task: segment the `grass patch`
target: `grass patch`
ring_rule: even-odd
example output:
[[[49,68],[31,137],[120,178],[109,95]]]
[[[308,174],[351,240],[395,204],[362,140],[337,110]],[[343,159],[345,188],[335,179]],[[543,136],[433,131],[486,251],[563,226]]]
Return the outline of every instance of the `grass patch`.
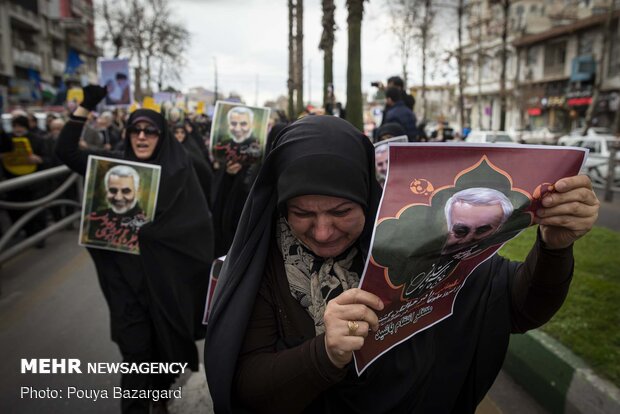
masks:
[[[594,371],[620,387],[620,233],[596,226],[592,231],[576,242],[574,247],[575,263],[575,271],[568,297],[560,310],[541,330],[555,338],[587,362]],[[501,255],[512,260],[524,260],[536,237],[536,230],[533,226],[505,245],[500,251]]]

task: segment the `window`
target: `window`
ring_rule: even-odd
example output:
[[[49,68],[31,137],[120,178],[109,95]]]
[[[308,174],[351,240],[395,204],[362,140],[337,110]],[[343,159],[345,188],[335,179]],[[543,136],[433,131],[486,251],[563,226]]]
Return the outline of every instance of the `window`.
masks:
[[[620,74],[620,28],[616,20],[612,29],[612,33],[614,33],[614,38],[610,41],[609,54],[609,59],[608,76],[612,77],[616,76]]]
[[[538,61],[538,48],[536,47],[530,47],[527,51],[527,66],[536,66]]]
[[[567,42],[565,41],[561,41],[545,44],[544,71],[545,75],[556,75],[563,74],[565,65],[566,57],[566,52]]]
[[[588,31],[590,32],[585,32],[580,34],[578,38],[578,56],[585,55],[593,55],[593,46],[596,40],[596,33],[592,31]]]

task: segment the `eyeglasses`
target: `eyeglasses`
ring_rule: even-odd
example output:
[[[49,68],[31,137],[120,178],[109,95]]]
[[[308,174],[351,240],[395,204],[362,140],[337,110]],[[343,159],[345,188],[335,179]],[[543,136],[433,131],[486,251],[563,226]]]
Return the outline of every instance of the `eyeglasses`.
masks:
[[[482,235],[488,232],[494,228],[493,226],[489,225],[484,225],[473,229],[466,225],[462,224],[455,224],[452,228],[452,232],[456,238],[461,239],[466,237],[473,231],[477,236]]]
[[[157,128],[149,126],[145,128],[140,128],[133,126],[128,128],[128,133],[133,136],[133,135],[138,136],[143,132],[146,138],[154,138],[159,137],[160,133],[160,132]]]
[[[108,190],[111,194],[116,195],[119,191],[120,190],[122,194],[127,195],[132,193],[132,189],[131,189],[127,187],[120,189],[113,187],[112,187],[108,189]]]
[[[245,128],[246,127],[250,124],[249,123],[245,121],[238,122],[236,121],[231,121],[230,124],[230,126],[235,127],[239,126],[238,125]]]

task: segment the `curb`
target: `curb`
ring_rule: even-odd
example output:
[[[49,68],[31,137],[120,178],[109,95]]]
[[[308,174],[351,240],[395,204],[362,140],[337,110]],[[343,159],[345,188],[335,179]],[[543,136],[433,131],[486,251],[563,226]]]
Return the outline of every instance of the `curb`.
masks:
[[[613,414],[620,413],[620,390],[616,386],[594,374],[584,361],[575,355],[567,348],[542,331],[534,330],[522,335],[511,335],[508,351],[504,364],[505,371],[549,412],[555,414],[574,414],[578,413]]]

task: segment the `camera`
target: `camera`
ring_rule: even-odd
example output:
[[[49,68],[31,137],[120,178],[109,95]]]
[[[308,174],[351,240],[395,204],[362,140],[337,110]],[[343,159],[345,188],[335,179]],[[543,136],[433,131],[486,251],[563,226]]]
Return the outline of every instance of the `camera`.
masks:
[[[380,86],[380,82],[378,81],[373,81],[372,83],[371,81],[371,86],[374,87],[378,87]]]

